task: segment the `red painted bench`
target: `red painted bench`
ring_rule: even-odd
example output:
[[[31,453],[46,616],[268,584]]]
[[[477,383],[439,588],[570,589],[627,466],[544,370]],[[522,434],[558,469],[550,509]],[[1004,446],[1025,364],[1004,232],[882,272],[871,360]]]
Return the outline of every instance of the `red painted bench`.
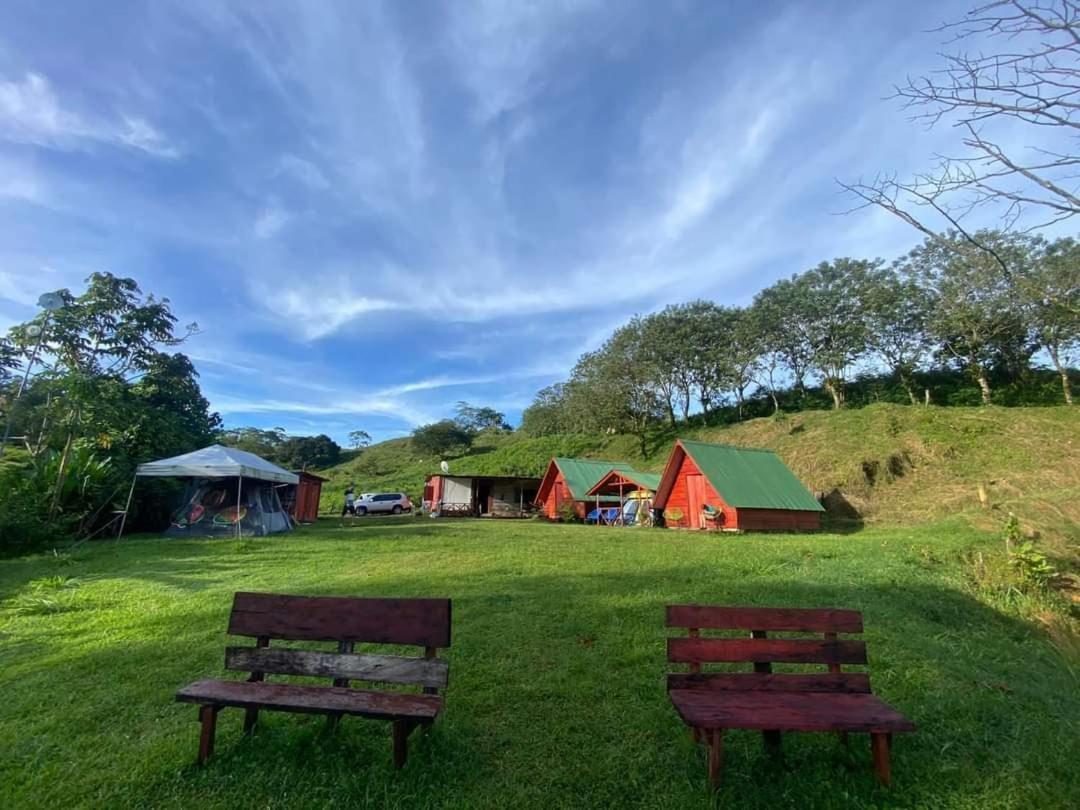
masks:
[[[889,755],[893,733],[915,731],[915,725],[871,693],[868,673],[842,671],[842,665],[868,663],[864,641],[841,639],[837,635],[863,633],[862,617],[858,611],[834,609],[786,609],[684,605],[667,606],[666,626],[688,630],[687,637],[668,637],[668,661],[689,664],[689,673],[669,673],[667,689],[676,711],[691,729],[695,740],[708,745],[708,775],[714,788],[719,784],[723,752],[723,732],[727,729],[761,730],[767,749],[777,753],[782,731],[836,731],[846,743],[846,732],[869,732],[876,776],[884,786],[890,783]],[[773,673],[773,663],[827,665],[827,673]],[[703,663],[753,663],[753,672],[702,672]],[[703,637],[701,630],[749,631],[750,638]],[[770,638],[769,633],[822,633],[822,638]]]
[[[295,596],[237,592],[235,596],[227,633],[256,638],[255,647],[227,647],[225,668],[251,673],[247,681],[205,679],[188,685],[175,694],[178,701],[198,704],[201,727],[198,762],[203,765],[213,752],[217,712],[228,706],[246,709],[244,733],[253,732],[260,709],[327,715],[334,724],[344,714],[392,721],[394,764],[399,769],[406,763],[408,735],[418,726],[430,727],[445,704],[438,691],[448,685],[448,662],[437,657],[437,649],[450,646],[451,606],[450,599],[393,599]],[[424,657],[359,654],[352,652],[356,643],[411,645],[424,647]],[[271,640],[336,642],[336,651],[316,651],[269,647]],[[266,682],[266,675],[318,676],[333,679],[330,686]],[[413,685],[422,688],[422,693],[349,688],[352,680],[374,683]]]

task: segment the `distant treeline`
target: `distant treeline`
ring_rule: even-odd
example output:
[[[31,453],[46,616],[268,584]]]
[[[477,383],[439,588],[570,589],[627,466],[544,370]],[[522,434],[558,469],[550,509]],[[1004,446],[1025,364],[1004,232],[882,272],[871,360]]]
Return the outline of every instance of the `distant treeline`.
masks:
[[[642,437],[656,420],[688,420],[693,412],[709,422],[728,406],[741,419],[753,400],[756,413],[766,401],[772,408],[812,406],[814,385],[835,409],[846,406],[856,380],[861,401],[874,386],[918,405],[929,395],[936,404],[991,403],[1045,402],[1046,374],[1034,374],[1033,359],[1044,357],[1056,376],[1057,402],[1072,403],[1069,369],[1080,341],[1080,243],[1069,237],[1050,242],[1039,237],[983,230],[971,236],[953,233],[930,239],[896,262],[840,258],[778,282],[759,292],[749,307],[730,307],[703,300],[671,306],[647,317],[635,316],[595,351],[580,356],[567,381],[544,388],[523,415],[521,429],[530,435],[607,431],[632,432]],[[958,381],[967,381],[967,391],[958,391]]]

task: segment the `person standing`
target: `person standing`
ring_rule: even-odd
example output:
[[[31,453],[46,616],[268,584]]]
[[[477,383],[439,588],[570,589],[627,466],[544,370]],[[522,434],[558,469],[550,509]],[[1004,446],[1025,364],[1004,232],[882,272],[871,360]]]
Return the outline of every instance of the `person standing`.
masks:
[[[345,504],[342,513],[342,518],[347,514],[355,516],[355,484],[351,481],[345,491]]]

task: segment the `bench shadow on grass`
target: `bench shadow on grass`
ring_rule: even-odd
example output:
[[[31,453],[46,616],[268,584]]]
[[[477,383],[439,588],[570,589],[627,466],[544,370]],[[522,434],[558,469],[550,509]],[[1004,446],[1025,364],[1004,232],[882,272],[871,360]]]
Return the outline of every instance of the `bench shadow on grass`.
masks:
[[[446,713],[428,738],[412,740],[409,768],[397,773],[390,766],[388,724],[353,720],[327,736],[319,720],[272,713],[262,732],[249,740],[239,735],[240,710],[224,712],[214,759],[206,770],[190,767],[198,737],[192,706],[171,704],[171,690],[199,677],[219,676],[225,633],[205,650],[188,646],[167,665],[158,662],[159,642],[108,647],[70,660],[74,672],[106,672],[115,691],[147,677],[163,683],[155,705],[143,705],[139,714],[163,717],[163,733],[180,739],[159,743],[165,752],[154,778],[123,786],[125,799],[145,807],[191,791],[190,799],[207,789],[230,804],[276,800],[275,791],[394,806],[417,804],[554,806],[587,797],[594,806],[658,802],[710,807],[702,751],[693,745],[666,698],[664,604],[685,602],[859,609],[864,616],[874,692],[916,721],[918,733],[898,736],[893,753],[894,789],[886,792],[874,784],[866,735],[852,735],[851,749],[842,749],[831,735],[786,735],[780,764],[764,756],[757,733],[731,732],[720,804],[730,806],[967,805],[994,801],[1017,805],[1066,806],[1072,769],[1065,748],[1079,720],[1073,678],[1038,631],[955,590],[922,584],[906,587],[875,582],[823,585],[755,578],[732,581],[700,567],[678,565],[635,574],[568,574],[564,576],[442,577],[434,587],[420,572],[351,591],[355,595],[448,595],[454,599],[454,643],[447,653],[453,668]],[[57,720],[52,733],[64,736],[101,733]],[[114,761],[130,760],[124,737],[109,736]],[[225,599],[220,609],[199,613],[204,624],[228,613]],[[42,681],[64,680],[64,672],[41,672]],[[169,618],[154,622],[163,633]]]

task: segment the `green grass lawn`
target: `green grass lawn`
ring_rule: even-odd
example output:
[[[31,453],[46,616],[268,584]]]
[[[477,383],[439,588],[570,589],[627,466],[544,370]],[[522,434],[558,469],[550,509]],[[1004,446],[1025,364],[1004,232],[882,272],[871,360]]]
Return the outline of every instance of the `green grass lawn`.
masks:
[[[870,528],[851,534],[724,536],[527,523],[420,520],[409,517],[323,523],[277,539],[179,541],[144,537],[91,544],[70,560],[38,557],[0,562],[0,591],[7,607],[0,630],[0,807],[69,807],[710,807],[1075,807],[1080,805],[1077,735],[1080,724],[1080,685],[1075,662],[1051,643],[1040,627],[980,596],[971,583],[971,552],[997,553],[997,541],[957,521],[903,529]],[[388,724],[347,718],[330,734],[319,717],[266,713],[254,738],[241,737],[242,711],[225,710],[220,717],[215,758],[202,770],[193,766],[198,734],[195,707],[173,702],[174,690],[196,678],[222,675],[226,619],[236,589],[312,594],[452,597],[454,621],[447,709],[428,737],[413,737],[408,766],[392,770]],[[771,761],[752,732],[728,732],[724,787],[714,798],[705,786],[704,750],[695,746],[665,697],[665,603],[692,602],[780,606],[843,606],[863,611],[875,691],[914,720],[920,730],[894,742],[892,790],[876,787],[866,735],[853,735],[847,750],[831,734],[786,735],[782,762]]]

